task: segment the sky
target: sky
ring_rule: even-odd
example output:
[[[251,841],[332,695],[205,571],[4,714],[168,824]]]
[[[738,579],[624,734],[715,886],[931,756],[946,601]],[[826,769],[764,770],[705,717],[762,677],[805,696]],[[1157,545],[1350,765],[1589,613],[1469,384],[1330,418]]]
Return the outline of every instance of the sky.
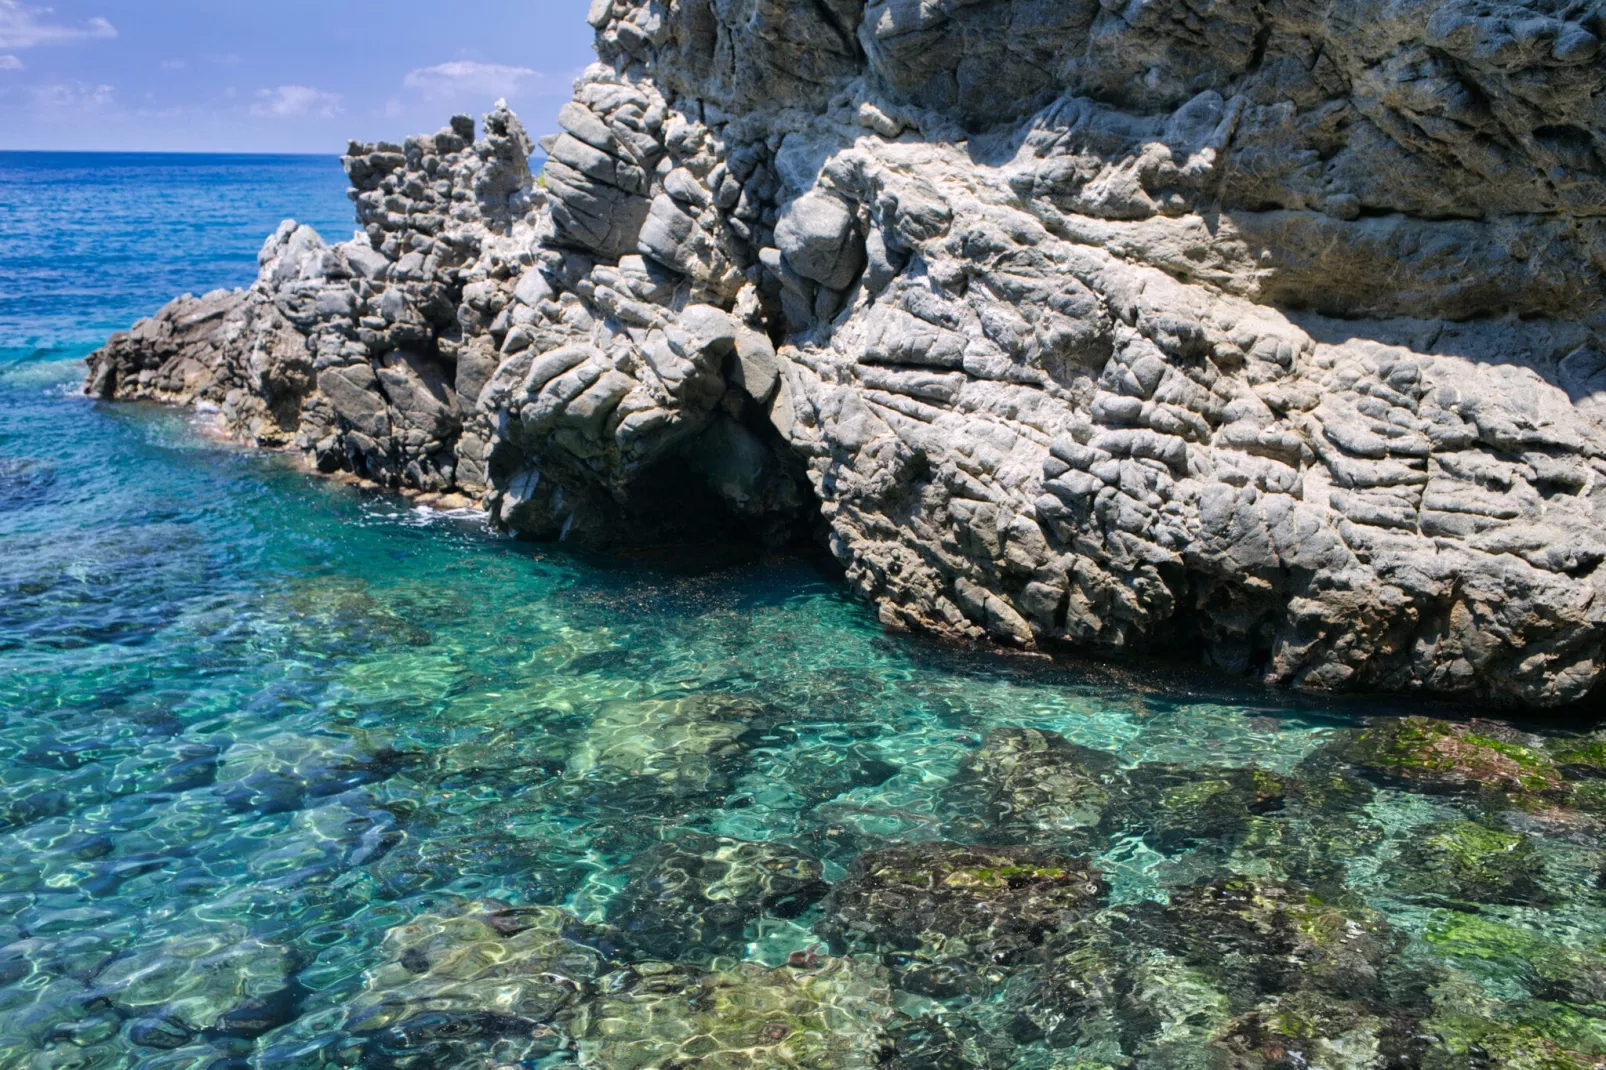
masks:
[[[456,113],[482,114],[505,97],[537,137],[550,132],[578,74],[592,59],[586,0],[181,0],[0,0],[0,150],[339,153],[349,139],[397,141],[409,134],[434,132]]]

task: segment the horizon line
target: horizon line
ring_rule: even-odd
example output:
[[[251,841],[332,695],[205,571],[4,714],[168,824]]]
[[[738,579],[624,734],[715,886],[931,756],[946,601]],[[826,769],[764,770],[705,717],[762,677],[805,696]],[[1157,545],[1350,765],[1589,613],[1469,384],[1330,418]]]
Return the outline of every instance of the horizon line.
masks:
[[[143,149],[24,149],[0,148],[0,156],[14,155],[95,156],[177,156],[275,158],[342,159],[346,155],[342,152],[304,152],[191,150]],[[531,162],[547,160],[547,155],[538,148],[530,156]]]
[[[212,156],[282,157],[330,158],[339,159],[345,154],[338,152],[283,152],[261,151],[182,150],[160,149],[26,149],[0,148],[0,155],[103,155],[108,156],[125,155]]]

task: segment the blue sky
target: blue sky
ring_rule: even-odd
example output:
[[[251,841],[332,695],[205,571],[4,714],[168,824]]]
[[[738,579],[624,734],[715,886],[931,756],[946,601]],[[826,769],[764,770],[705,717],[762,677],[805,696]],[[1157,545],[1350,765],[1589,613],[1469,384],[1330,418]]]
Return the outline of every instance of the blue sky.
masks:
[[[339,152],[349,138],[396,140],[410,133],[433,132],[457,111],[480,115],[505,96],[538,136],[549,131],[575,77],[592,60],[584,0],[140,0],[0,0],[0,149],[231,152]]]

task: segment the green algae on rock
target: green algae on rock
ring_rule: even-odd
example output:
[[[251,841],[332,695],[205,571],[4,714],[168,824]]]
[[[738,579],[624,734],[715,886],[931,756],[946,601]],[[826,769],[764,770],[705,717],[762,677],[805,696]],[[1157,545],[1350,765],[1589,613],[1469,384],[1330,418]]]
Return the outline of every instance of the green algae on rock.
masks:
[[[1211,975],[1239,1002],[1257,1003],[1265,995],[1311,988],[1342,999],[1380,998],[1388,989],[1387,966],[1405,940],[1379,913],[1358,902],[1332,903],[1297,885],[1240,878],[1229,878],[1173,890],[1168,905],[1134,912],[1133,934],[1177,954],[1190,965]]]
[[[1491,999],[1480,987],[1464,979],[1448,979],[1432,989],[1433,1011],[1420,1028],[1429,1045],[1421,1053],[1420,1065],[1427,1070],[1468,1070],[1486,1066],[1512,1070],[1596,1070],[1606,1063],[1606,1016],[1563,1004],[1532,1000],[1502,1001]]]
[[[1320,993],[1301,990],[1267,1004],[1231,1022],[1210,1044],[1223,1064],[1234,1067],[1276,1068],[1310,1067],[1325,1070],[1367,1070],[1413,1065],[1422,1045],[1417,1038],[1416,1020],[1398,1009],[1373,1003],[1335,1000]]]
[[[1439,954],[1457,966],[1502,988],[1535,998],[1586,1006],[1606,1007],[1606,940],[1598,937],[1579,946],[1524,924],[1458,911],[1441,910],[1434,912],[1423,938]]]
[[[1385,831],[1365,809],[1375,796],[1372,786],[1328,762],[1307,760],[1300,762],[1288,783],[1284,806],[1274,811],[1252,816],[1236,842],[1210,843],[1211,851],[1196,850],[1190,857],[1198,862],[1185,868],[1186,874],[1226,871],[1246,877],[1282,881],[1304,886],[1325,897],[1342,896],[1348,884],[1350,863],[1370,855],[1385,838]]]
[[[1126,772],[1106,817],[1106,826],[1140,836],[1152,849],[1168,854],[1207,841],[1226,843],[1245,833],[1255,816],[1276,812],[1284,806],[1288,786],[1287,779],[1261,768],[1192,767],[1162,763],[1145,763]]]
[[[1106,891],[1099,872],[1086,861],[1036,849],[932,843],[867,852],[853,863],[847,875],[833,887],[815,929],[837,952],[860,951],[881,954],[895,967],[900,986],[940,997],[965,992],[975,994],[1003,980],[1001,972],[1030,958],[1054,935],[1070,929],[1090,914]]]
[[[1478,823],[1462,821],[1435,825],[1414,831],[1392,867],[1392,884],[1403,892],[1443,901],[1542,906],[1548,900],[1542,861],[1528,836]]]
[[[1546,748],[1551,758],[1569,774],[1582,778],[1606,779],[1606,731],[1597,731],[1586,735],[1560,736],[1546,740]]]
[[[1364,729],[1348,731],[1332,747],[1334,755],[1385,781],[1430,792],[1495,794],[1519,802],[1568,803],[1575,791],[1539,737],[1491,721],[1455,722],[1413,716],[1399,719],[1375,720]]]
[[[1422,980],[1394,962],[1406,938],[1361,903],[1333,904],[1296,885],[1264,880],[1232,879],[1172,889],[1169,904],[1144,903],[1110,906],[1074,935],[1051,942],[1047,953],[1009,978],[1000,1001],[977,1012],[1006,1035],[1105,1065],[1203,1070],[1221,1067],[1334,1067],[1382,1070],[1412,1052],[1416,1021],[1427,1011]]]

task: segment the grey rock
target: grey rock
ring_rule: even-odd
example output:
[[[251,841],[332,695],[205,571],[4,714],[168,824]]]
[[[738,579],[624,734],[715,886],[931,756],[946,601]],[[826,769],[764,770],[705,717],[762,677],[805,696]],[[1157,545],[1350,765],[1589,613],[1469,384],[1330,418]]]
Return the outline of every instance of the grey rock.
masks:
[[[480,141],[467,121],[401,146],[353,144],[346,159],[362,236],[338,247],[288,223],[264,246],[260,279],[246,292],[181,299],[90,358],[92,394],[216,405],[228,431],[388,485],[473,494],[504,527],[588,544],[659,538],[707,515],[766,531],[814,513],[852,583],[888,625],[1032,648],[1161,649],[1196,638],[1214,662],[1277,686],[1434,692],[1548,707],[1583,697],[1606,671],[1606,302],[1606,69],[1599,64],[1599,6],[1335,3],[1317,11],[1230,0],[1182,19],[1160,4],[981,0],[963,3],[596,0],[587,11],[600,55],[561,114],[540,189],[525,167],[530,139],[505,108],[488,115]]]
[[[791,269],[799,275],[832,289],[845,289],[865,265],[864,244],[857,233],[855,220],[846,203],[840,198],[828,192],[811,191],[786,207],[775,229],[777,247]]]

